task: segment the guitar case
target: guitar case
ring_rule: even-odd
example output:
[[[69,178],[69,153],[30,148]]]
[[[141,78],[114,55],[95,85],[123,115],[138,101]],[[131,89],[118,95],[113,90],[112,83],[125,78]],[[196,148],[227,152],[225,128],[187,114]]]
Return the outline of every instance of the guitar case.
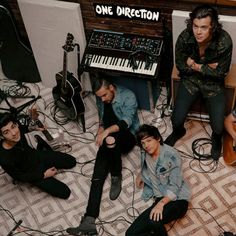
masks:
[[[32,51],[27,47],[27,46],[23,44],[18,33],[13,16],[10,10],[8,10],[6,4],[0,0],[0,59],[2,67],[2,70],[5,76],[9,79],[16,80],[22,82],[28,82],[33,83],[42,81],[34,58]]]

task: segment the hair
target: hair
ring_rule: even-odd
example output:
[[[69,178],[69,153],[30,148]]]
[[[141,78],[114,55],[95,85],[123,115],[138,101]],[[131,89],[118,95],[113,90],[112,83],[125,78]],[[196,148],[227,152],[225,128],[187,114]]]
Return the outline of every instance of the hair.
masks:
[[[136,134],[137,145],[138,144],[141,148],[142,146],[141,142],[143,138],[148,137],[153,137],[155,139],[160,139],[160,144],[163,145],[163,139],[157,127],[151,125],[143,124],[139,129]]]
[[[3,113],[1,113],[0,116],[0,129],[5,126],[10,122],[12,121],[13,123],[17,123],[17,121],[16,117],[15,117],[11,114],[7,112]]]
[[[92,80],[92,89],[93,93],[95,93],[102,87],[109,88],[110,85],[114,85],[108,80],[103,78],[101,78],[98,76],[94,76]]]
[[[219,23],[219,16],[217,10],[213,7],[209,5],[205,4],[197,7],[189,14],[189,19],[186,20],[187,28],[189,32],[192,32],[193,20],[196,19],[200,19],[205,18],[209,16],[211,18],[211,22],[212,30],[213,35],[216,35],[222,29],[222,25],[223,24]]]

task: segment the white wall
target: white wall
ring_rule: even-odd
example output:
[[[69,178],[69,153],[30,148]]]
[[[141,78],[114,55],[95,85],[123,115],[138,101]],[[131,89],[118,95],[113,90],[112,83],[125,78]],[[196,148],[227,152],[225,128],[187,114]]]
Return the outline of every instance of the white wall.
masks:
[[[65,43],[67,34],[69,32],[75,36],[74,43],[78,43],[80,46],[80,55],[81,59],[86,46],[86,40],[80,6],[78,3],[65,2],[53,0],[18,0],[19,7],[31,45],[43,84],[47,87],[53,87],[56,85],[55,76],[56,72],[62,71],[63,65],[63,51],[62,47]],[[73,52],[68,53],[68,70],[77,76],[77,50],[76,46]],[[88,78],[88,74],[84,73],[82,77],[82,83],[85,90],[90,90],[90,83]]]
[[[186,28],[185,20],[188,18],[189,18],[189,12],[185,11],[174,10],[172,14],[172,22],[173,42],[173,49],[175,49],[175,43],[179,34]],[[231,16],[221,15],[220,14],[219,19],[223,26],[223,30],[224,28],[230,35],[232,39],[233,43],[233,49],[232,60],[232,64],[235,64],[236,62],[236,16]]]

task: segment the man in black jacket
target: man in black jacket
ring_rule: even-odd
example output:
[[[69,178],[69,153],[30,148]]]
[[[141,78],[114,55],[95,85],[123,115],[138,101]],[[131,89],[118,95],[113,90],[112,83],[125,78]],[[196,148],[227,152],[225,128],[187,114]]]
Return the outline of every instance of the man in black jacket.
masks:
[[[52,150],[38,150],[31,148],[28,144],[24,134],[30,132],[28,126],[19,124],[15,117],[8,113],[0,114],[0,164],[5,171],[7,173],[15,180],[22,182],[30,183],[53,196],[65,199],[69,198],[71,192],[67,185],[54,178],[58,171],[58,169],[66,169],[73,168],[76,164],[76,159],[68,154],[54,151]]]
[[[175,62],[181,79],[180,82],[171,119],[173,128],[173,132],[169,135],[165,141],[165,143],[171,146],[174,146],[177,140],[184,136],[186,132],[184,125],[185,120],[192,104],[200,97],[204,99],[209,116],[212,130],[211,141],[212,141],[211,156],[216,162],[220,158],[222,145],[222,137],[224,125],[225,100],[224,87],[224,80],[230,68],[232,52],[232,40],[229,34],[222,28],[217,11],[214,7],[207,5],[200,5],[193,10],[186,22],[187,23],[187,27],[178,37],[175,48]]]

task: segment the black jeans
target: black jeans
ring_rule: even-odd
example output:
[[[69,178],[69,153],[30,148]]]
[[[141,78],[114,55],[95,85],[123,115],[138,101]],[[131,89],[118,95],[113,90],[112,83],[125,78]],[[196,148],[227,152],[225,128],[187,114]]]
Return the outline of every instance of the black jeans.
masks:
[[[49,150],[44,150],[46,151],[38,151],[37,155],[38,155],[41,161],[41,165],[40,168],[42,172],[44,172],[48,169],[52,167],[54,167],[58,169],[66,169],[73,168],[76,164],[76,159],[72,156],[68,154]],[[35,181],[30,184],[32,184],[37,187],[55,197],[65,199],[69,198],[71,192],[68,186],[60,181],[53,177],[49,177],[49,178],[42,179],[38,181]]]
[[[152,209],[157,203],[162,198],[158,198],[152,206],[147,209],[137,217],[137,218],[131,225],[126,232],[125,236],[166,236],[168,235],[166,229],[164,225],[174,220],[176,220],[182,217],[186,214],[188,207],[188,201],[184,200],[180,200],[172,201],[167,204],[164,206],[163,215],[163,219],[158,221],[154,221],[150,219],[150,213]]]
[[[190,109],[192,104],[195,102],[200,95],[200,93],[197,93],[193,95],[189,93],[187,89],[185,87],[182,82],[180,82],[177,95],[173,112],[171,120],[172,120],[173,130],[174,131],[182,128],[184,125],[185,120]],[[213,97],[205,98],[207,111],[208,111],[210,120],[210,124],[213,132],[214,133],[218,135],[222,135],[223,130],[224,126],[224,121],[225,101],[225,97],[224,92]]]
[[[105,141],[99,149],[97,153],[91,185],[88,203],[86,213],[85,215],[91,216],[95,218],[99,216],[100,205],[102,196],[104,182],[109,172],[111,173],[111,176],[121,176],[122,164],[121,155],[126,154],[133,149],[136,143],[134,135],[130,131],[126,130],[127,131],[114,133],[108,136],[112,136],[116,139],[114,148],[107,148]]]

